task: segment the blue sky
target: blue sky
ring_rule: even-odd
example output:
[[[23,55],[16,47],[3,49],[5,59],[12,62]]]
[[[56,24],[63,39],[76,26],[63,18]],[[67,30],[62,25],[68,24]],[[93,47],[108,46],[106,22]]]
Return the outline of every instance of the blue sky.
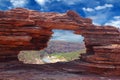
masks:
[[[0,10],[6,10],[18,7],[21,7],[35,10],[47,12],[58,12],[63,13],[67,11],[68,10],[73,10],[77,12],[83,17],[91,18],[93,20],[93,24],[100,25],[110,25],[120,28],[120,0],[0,0]],[[54,30],[55,34],[53,36],[52,40],[61,40],[68,41],[79,42],[84,39],[80,37],[80,36],[72,34],[74,32],[70,31]]]

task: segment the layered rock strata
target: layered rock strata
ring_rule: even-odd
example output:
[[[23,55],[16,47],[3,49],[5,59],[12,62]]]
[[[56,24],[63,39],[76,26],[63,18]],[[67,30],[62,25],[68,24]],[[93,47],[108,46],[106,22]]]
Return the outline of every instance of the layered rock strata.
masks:
[[[52,33],[53,34],[52,30],[54,29],[73,30],[75,34],[82,35],[84,38],[84,40],[86,48],[86,54],[83,54],[80,58],[80,67],[85,67],[82,69],[84,69],[91,73],[94,73],[106,75],[120,75],[120,58],[119,60],[120,54],[120,31],[116,28],[112,26],[97,26],[92,24],[92,20],[87,18],[83,18],[73,11],[69,11],[66,13],[62,13],[44,12],[38,12],[33,10],[29,10],[21,8],[15,8],[17,9],[13,9],[6,11],[0,11],[0,61],[6,61],[6,60],[10,61],[16,59],[17,59],[17,55],[19,54],[19,51],[26,50],[40,50],[46,47],[47,47],[47,43],[51,37]]]

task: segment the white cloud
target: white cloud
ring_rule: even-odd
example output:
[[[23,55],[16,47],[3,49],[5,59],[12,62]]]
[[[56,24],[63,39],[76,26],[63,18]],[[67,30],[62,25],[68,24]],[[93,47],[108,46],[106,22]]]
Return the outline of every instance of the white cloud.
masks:
[[[41,7],[40,11],[41,9],[41,11],[48,10],[49,7],[48,7],[46,3],[49,2],[49,3],[53,1],[54,0],[35,0],[37,4],[38,3]]]
[[[101,24],[93,22],[94,25],[101,26]]]
[[[109,25],[114,26],[118,28],[120,28],[120,16],[114,16],[114,19],[107,22],[105,25]]]
[[[41,11],[47,10],[49,7],[46,3],[52,3],[54,1],[62,2],[67,5],[73,5],[83,0],[35,0],[41,7]]]
[[[42,6],[46,4],[45,3],[49,0],[35,0],[38,4]]]
[[[58,1],[63,1],[65,3],[69,5],[73,5],[77,3],[83,1],[81,0],[60,0]]]
[[[100,10],[108,8],[112,8],[114,6],[111,4],[106,4],[102,6],[97,6],[93,8],[83,8],[84,11],[91,12],[93,11]]]
[[[98,10],[109,8],[113,7],[113,5],[111,4],[106,4],[102,6],[98,6],[93,9]]]
[[[120,19],[120,16],[114,16],[114,19]]]
[[[58,40],[72,42],[82,42],[84,38],[80,35],[77,35],[72,32],[74,31],[61,30],[54,30],[53,38],[50,40]]]
[[[107,13],[101,14],[102,13],[97,13],[97,14],[90,16],[87,17],[91,19],[92,19],[94,24],[96,25],[100,25],[104,23],[107,19],[108,17],[107,18]]]
[[[81,8],[85,11],[91,12],[95,10],[92,8]]]
[[[15,7],[23,7],[27,4],[27,0],[10,0],[10,1],[14,8]]]
[[[75,3],[82,1],[80,0],[35,0],[39,5],[44,6],[46,2],[53,2],[54,1],[63,2],[68,5],[72,5],[77,4]]]

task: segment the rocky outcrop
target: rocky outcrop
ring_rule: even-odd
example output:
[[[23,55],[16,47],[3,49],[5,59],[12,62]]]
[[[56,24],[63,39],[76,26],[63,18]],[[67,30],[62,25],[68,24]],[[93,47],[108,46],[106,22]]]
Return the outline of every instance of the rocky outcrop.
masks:
[[[115,28],[111,26],[92,26],[94,25],[87,27],[86,26],[85,30],[81,31],[83,32],[82,35],[83,35],[85,39],[84,39],[87,51],[85,55],[84,53],[80,58],[82,62],[83,61],[81,64],[82,68],[84,65],[84,69],[92,73],[100,74],[105,75],[120,75],[120,67],[119,69],[120,63],[120,58],[119,60],[120,54],[120,32]],[[77,31],[76,33],[82,33],[78,31]]]
[[[86,48],[86,54],[83,54],[80,58],[79,66],[91,73],[95,73],[105,75],[120,75],[120,58],[119,60],[120,54],[120,32],[117,28],[110,26],[97,26],[92,24],[92,20],[87,18],[83,18],[73,11],[69,11],[66,13],[61,14],[59,13],[54,13],[50,12],[46,13],[42,12],[38,12],[33,10],[29,10],[20,8],[15,8],[17,9],[13,9],[6,11],[0,11],[0,61],[4,61],[8,60],[9,61],[17,58],[17,56],[21,50],[40,50],[46,47],[49,40],[53,32],[52,33],[52,29],[57,29],[72,30],[76,33],[75,34],[83,35]]]

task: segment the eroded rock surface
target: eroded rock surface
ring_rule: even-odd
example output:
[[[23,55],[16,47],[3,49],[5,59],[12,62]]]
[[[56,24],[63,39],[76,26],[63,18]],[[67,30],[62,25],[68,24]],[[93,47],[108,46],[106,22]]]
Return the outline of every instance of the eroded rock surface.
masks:
[[[13,9],[6,11],[0,11],[0,61],[6,61],[6,60],[10,61],[16,59],[18,54],[19,54],[19,51],[24,50],[40,50],[46,47],[47,45],[47,43],[51,37],[52,33],[52,29],[58,29],[69,30],[73,30],[75,33],[83,36],[87,52],[83,55],[80,58],[79,66],[82,67],[83,71],[83,72],[87,71],[91,73],[94,73],[104,75],[120,75],[120,58],[119,60],[120,54],[120,31],[116,28],[112,26],[97,26],[92,24],[92,20],[87,18],[83,18],[73,11],[69,11],[66,13],[61,13],[63,14],[58,13],[48,12],[47,13],[43,12],[38,12],[33,10],[29,10],[20,8],[15,8],[17,9]]]
[[[65,63],[61,63],[47,64],[42,65],[38,64],[40,65],[34,64],[23,64],[18,62],[12,61],[8,63],[9,62],[6,62],[0,63],[1,64],[0,69],[0,80],[62,80],[60,79],[65,80],[120,80],[120,77],[116,77],[108,76],[110,77],[96,75],[87,73],[84,73],[80,72],[79,61],[78,59],[78,61],[74,61]]]

